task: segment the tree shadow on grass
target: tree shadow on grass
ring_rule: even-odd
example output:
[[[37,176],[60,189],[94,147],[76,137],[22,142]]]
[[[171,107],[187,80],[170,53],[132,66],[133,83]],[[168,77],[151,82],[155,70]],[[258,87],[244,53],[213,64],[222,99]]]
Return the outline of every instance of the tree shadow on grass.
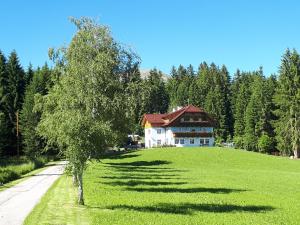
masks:
[[[134,158],[140,156],[140,154],[130,154],[126,153],[128,154],[116,154],[103,156],[104,159],[121,159]]]
[[[130,174],[126,173],[124,174],[118,174],[114,176],[102,176],[101,178],[105,179],[118,180],[126,180],[130,179],[139,180],[157,180],[161,179],[166,180],[176,179],[176,180],[181,179],[183,179],[176,174],[164,174],[152,173],[151,175],[145,174]]]
[[[228,204],[220,205],[222,204],[200,204],[184,203],[178,204],[164,203],[151,206],[141,206],[123,205],[119,205],[106,207],[107,209],[116,210],[120,209],[123,210],[131,210],[140,212],[161,213],[170,214],[174,214],[191,215],[197,212],[221,213],[239,212],[254,213],[264,213],[276,209],[270,206],[261,206],[249,205],[243,206]]]
[[[152,181],[134,180],[131,180],[127,181],[119,181],[107,182],[103,182],[104,184],[108,184],[114,186],[126,186],[130,187],[130,186],[147,185],[151,186],[164,185],[179,185],[186,184],[186,182],[178,182],[160,181]]]
[[[169,172],[184,172],[187,170],[182,170],[169,168],[163,167],[154,167],[136,166],[129,166],[131,167],[123,166],[107,166],[110,168],[116,170],[120,172],[129,173],[135,172],[146,173],[153,173],[158,172],[162,173]]]
[[[111,166],[145,166],[143,167],[148,166],[155,166],[171,164],[171,162],[164,160],[156,160],[152,161],[137,161],[131,162],[115,163],[105,163]]]
[[[125,190],[140,192],[148,192],[167,193],[204,193],[223,194],[227,194],[235,192],[243,192],[248,190],[239,189],[221,188],[207,188],[203,187],[191,188],[185,188],[167,187],[163,187],[137,188],[133,188],[129,187]]]

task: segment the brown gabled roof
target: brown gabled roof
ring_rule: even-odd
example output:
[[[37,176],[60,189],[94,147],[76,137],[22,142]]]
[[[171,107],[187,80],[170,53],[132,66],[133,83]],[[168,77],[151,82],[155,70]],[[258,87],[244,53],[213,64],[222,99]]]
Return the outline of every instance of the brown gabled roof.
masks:
[[[168,126],[172,124],[172,122],[173,122],[183,114],[186,113],[206,113],[202,108],[196,107],[192,105],[188,105],[188,106],[182,108],[176,111],[166,114],[145,114],[142,121],[142,125],[144,126],[147,120],[150,124],[157,126]]]

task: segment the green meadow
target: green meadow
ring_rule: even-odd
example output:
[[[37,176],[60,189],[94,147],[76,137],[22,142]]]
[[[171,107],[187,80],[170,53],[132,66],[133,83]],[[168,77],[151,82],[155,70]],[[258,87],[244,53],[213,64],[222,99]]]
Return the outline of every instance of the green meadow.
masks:
[[[121,155],[112,156],[99,162],[95,161],[90,162],[84,176],[84,190],[85,206],[78,206],[76,202],[76,190],[72,185],[72,178],[64,175],[55,183],[32,212],[26,219],[25,224],[87,224],[120,225],[159,224],[163,225],[212,224],[299,224],[300,218],[299,210],[300,206],[300,161],[239,150],[224,148],[156,148],[136,151]]]

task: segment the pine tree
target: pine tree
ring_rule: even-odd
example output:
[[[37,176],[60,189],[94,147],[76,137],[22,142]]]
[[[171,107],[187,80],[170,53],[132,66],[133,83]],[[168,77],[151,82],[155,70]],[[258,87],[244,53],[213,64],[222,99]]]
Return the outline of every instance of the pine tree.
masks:
[[[25,74],[25,82],[26,86],[28,86],[32,80],[33,78],[34,70],[33,72],[32,64],[30,63],[27,70]]]
[[[175,66],[172,66],[170,75],[172,76],[168,79],[168,80],[166,84],[166,89],[169,96],[169,110],[177,106],[179,106],[178,95],[178,91],[177,93],[178,87],[179,83],[180,85],[180,79],[177,70]]]
[[[166,90],[165,83],[162,77],[162,72],[154,68],[150,72],[150,74],[146,82],[149,85],[150,89],[150,97],[149,106],[150,106],[147,111],[149,113],[164,113],[168,110],[169,102],[169,98],[168,94]]]
[[[300,56],[296,50],[291,51],[287,50],[285,54],[282,56],[282,60],[280,70],[278,85],[274,99],[275,103],[278,108],[275,112],[278,117],[278,119],[275,124],[276,137],[278,144],[278,149],[284,154],[288,155],[293,153],[296,158],[300,158]]]
[[[252,84],[252,92],[249,103],[248,104],[246,109],[245,118],[245,125],[244,144],[244,148],[248,150],[256,151],[258,150],[257,145],[258,138],[261,134],[263,128],[261,123],[260,122],[262,118],[262,113],[264,105],[263,86],[263,77],[259,76],[258,76]]]
[[[18,116],[20,111],[22,107],[25,89],[25,84],[24,73],[23,69],[20,64],[17,54],[14,50],[10,55],[7,63],[8,83],[7,105],[7,109],[9,121],[9,125],[10,139],[9,144],[11,147],[10,154],[19,154],[20,137],[18,133],[19,133],[18,128],[19,124],[18,123]]]
[[[234,82],[239,82],[237,91],[236,91],[231,92],[236,94],[234,95],[237,96],[233,98],[234,106],[233,110],[234,112],[234,140],[236,147],[240,147],[239,148],[243,147],[243,137],[245,133],[245,110],[247,107],[249,99],[251,94],[249,89],[249,84],[245,78],[239,78],[239,79]],[[245,74],[241,75],[245,77]],[[236,84],[238,83],[233,83]]]
[[[6,68],[6,59],[0,50],[0,154],[5,151],[8,146],[10,134],[9,131],[9,121],[7,107],[7,97],[9,93],[8,86],[8,74]]]
[[[225,65],[223,65],[220,72],[221,72],[222,82],[222,94],[224,98],[225,115],[225,119],[226,135],[228,138],[229,134],[231,138],[233,135],[233,116],[231,102],[231,82],[229,73]]]
[[[39,93],[41,95],[46,95],[50,86],[51,72],[46,63],[41,69],[39,69],[33,73],[33,77],[31,82],[26,88],[25,97],[23,106],[22,110],[20,114],[20,118],[21,130],[23,139],[24,147],[24,154],[31,158],[34,158],[41,154],[45,146],[44,141],[36,132],[36,128],[39,122],[41,117],[40,112],[34,112],[34,99],[35,95]]]
[[[210,74],[210,69],[206,63],[207,62],[204,62],[200,64],[198,70],[197,77],[196,81],[198,89],[196,89],[200,92],[196,93],[197,97],[197,103],[196,105],[203,108],[206,100],[206,96],[207,96],[211,86],[213,86],[213,82],[212,77]]]
[[[227,136],[227,132],[225,123],[226,119],[224,104],[224,99],[221,92],[221,88],[218,84],[214,89],[211,89],[206,97],[206,100],[204,106],[205,110],[212,115],[216,121],[215,134],[216,139],[217,137],[217,142],[221,142],[226,140]]]

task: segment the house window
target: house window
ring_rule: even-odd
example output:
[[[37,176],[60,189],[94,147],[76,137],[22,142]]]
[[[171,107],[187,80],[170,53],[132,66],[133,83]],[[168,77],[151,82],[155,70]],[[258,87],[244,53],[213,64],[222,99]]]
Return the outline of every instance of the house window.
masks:
[[[195,129],[191,129],[191,132],[195,132],[196,130]]]
[[[180,139],[180,144],[184,144],[184,139]]]
[[[161,145],[161,140],[157,140],[157,145]]]
[[[161,129],[157,129],[157,134],[161,134]]]
[[[194,144],[194,139],[190,139],[190,144]]]
[[[205,139],[205,145],[209,145],[209,139]]]
[[[184,117],[184,121],[190,121],[190,118],[188,117]]]
[[[179,139],[175,139],[175,144],[179,144]]]
[[[204,145],[204,139],[200,139],[200,145]]]

